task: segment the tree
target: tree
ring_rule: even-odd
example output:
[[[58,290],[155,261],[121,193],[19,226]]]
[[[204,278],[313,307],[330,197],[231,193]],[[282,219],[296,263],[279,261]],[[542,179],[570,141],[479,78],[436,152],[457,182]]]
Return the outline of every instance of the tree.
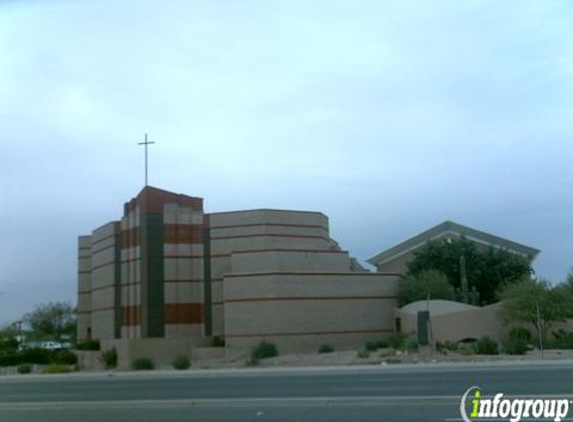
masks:
[[[16,349],[18,346],[18,342],[16,339],[18,333],[14,326],[15,325],[11,325],[0,329],[0,353],[4,350]]]
[[[422,300],[432,299],[455,300],[455,296],[453,288],[450,284],[445,274],[435,270],[427,270],[415,275],[409,274],[400,281],[399,292],[399,302],[401,306],[414,302]]]
[[[76,324],[75,311],[72,305],[68,302],[58,302],[39,305],[36,305],[33,311],[24,315],[24,320],[30,327],[35,338],[42,339],[58,339],[63,335],[74,336],[76,329]]]
[[[573,317],[573,295],[565,290],[569,287],[564,284],[553,287],[545,280],[524,279],[518,283],[506,284],[498,296],[503,302],[499,314],[500,318],[506,322],[526,322],[534,325],[540,338],[545,339],[554,322],[563,322],[567,319]]]
[[[479,293],[481,304],[490,304],[495,302],[497,298],[497,290],[503,285],[517,282],[531,273],[531,267],[527,259],[503,249],[479,246],[475,243],[462,237],[458,239],[448,240],[437,240],[429,242],[414,254],[414,258],[408,263],[408,274],[415,275],[427,270],[437,270],[445,274],[450,284],[456,288],[461,288],[461,280],[460,259],[462,255],[465,259],[468,283],[470,290],[474,285]]]

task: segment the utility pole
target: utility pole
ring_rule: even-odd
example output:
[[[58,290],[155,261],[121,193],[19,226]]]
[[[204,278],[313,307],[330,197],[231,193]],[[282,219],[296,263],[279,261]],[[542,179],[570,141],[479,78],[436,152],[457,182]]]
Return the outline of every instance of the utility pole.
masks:
[[[536,303],[537,324],[539,336],[539,343],[541,352],[541,356],[542,360],[544,359],[543,338],[543,329],[541,317],[541,312],[540,307],[538,302],[536,300]]]
[[[149,186],[148,185],[148,145],[154,144],[156,142],[149,142],[148,139],[147,133],[145,133],[144,142],[140,143],[137,144],[140,145],[144,145],[145,155],[145,187]]]
[[[467,276],[466,261],[465,257],[462,253],[459,260],[460,267],[461,285],[462,302],[468,304],[469,302],[469,289]]]

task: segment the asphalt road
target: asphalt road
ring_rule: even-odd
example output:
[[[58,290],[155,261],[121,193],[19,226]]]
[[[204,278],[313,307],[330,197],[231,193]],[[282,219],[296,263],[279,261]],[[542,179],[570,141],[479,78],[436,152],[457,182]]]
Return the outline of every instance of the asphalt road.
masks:
[[[555,365],[539,366],[513,366],[447,368],[439,367],[390,368],[368,367],[364,368],[291,370],[272,371],[260,370],[221,372],[185,372],[137,374],[115,374],[111,376],[51,376],[8,378],[0,378],[0,422],[39,421],[53,422],[132,421],[218,421],[290,421],[460,421],[459,406],[461,395],[471,386],[480,386],[486,396],[501,392],[507,396],[564,397],[573,398],[573,365]]]

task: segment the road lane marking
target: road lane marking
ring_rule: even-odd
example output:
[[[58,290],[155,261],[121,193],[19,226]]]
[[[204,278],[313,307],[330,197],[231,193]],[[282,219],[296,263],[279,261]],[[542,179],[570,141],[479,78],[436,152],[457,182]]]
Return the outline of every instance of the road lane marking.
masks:
[[[143,408],[197,407],[219,407],[284,406],[290,407],[295,406],[337,406],[360,405],[395,405],[401,402],[409,405],[413,402],[427,401],[432,402],[440,401],[450,403],[459,401],[459,396],[423,396],[401,397],[378,397],[364,396],[362,397],[324,397],[302,398],[298,397],[235,399],[182,399],[160,400],[136,400],[114,401],[79,401],[57,402],[34,402],[0,403],[0,411],[17,410],[65,410],[106,408],[104,409]]]

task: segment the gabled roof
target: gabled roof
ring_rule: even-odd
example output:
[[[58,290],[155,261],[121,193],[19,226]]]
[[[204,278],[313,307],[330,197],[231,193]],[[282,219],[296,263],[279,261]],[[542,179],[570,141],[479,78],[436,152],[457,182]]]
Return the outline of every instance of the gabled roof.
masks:
[[[532,261],[540,250],[521,244],[493,235],[450,221],[446,221],[428,230],[374,256],[366,261],[375,266],[391,261],[398,257],[421,247],[429,241],[438,239],[450,234],[461,236],[478,243],[503,249],[526,257]]]

